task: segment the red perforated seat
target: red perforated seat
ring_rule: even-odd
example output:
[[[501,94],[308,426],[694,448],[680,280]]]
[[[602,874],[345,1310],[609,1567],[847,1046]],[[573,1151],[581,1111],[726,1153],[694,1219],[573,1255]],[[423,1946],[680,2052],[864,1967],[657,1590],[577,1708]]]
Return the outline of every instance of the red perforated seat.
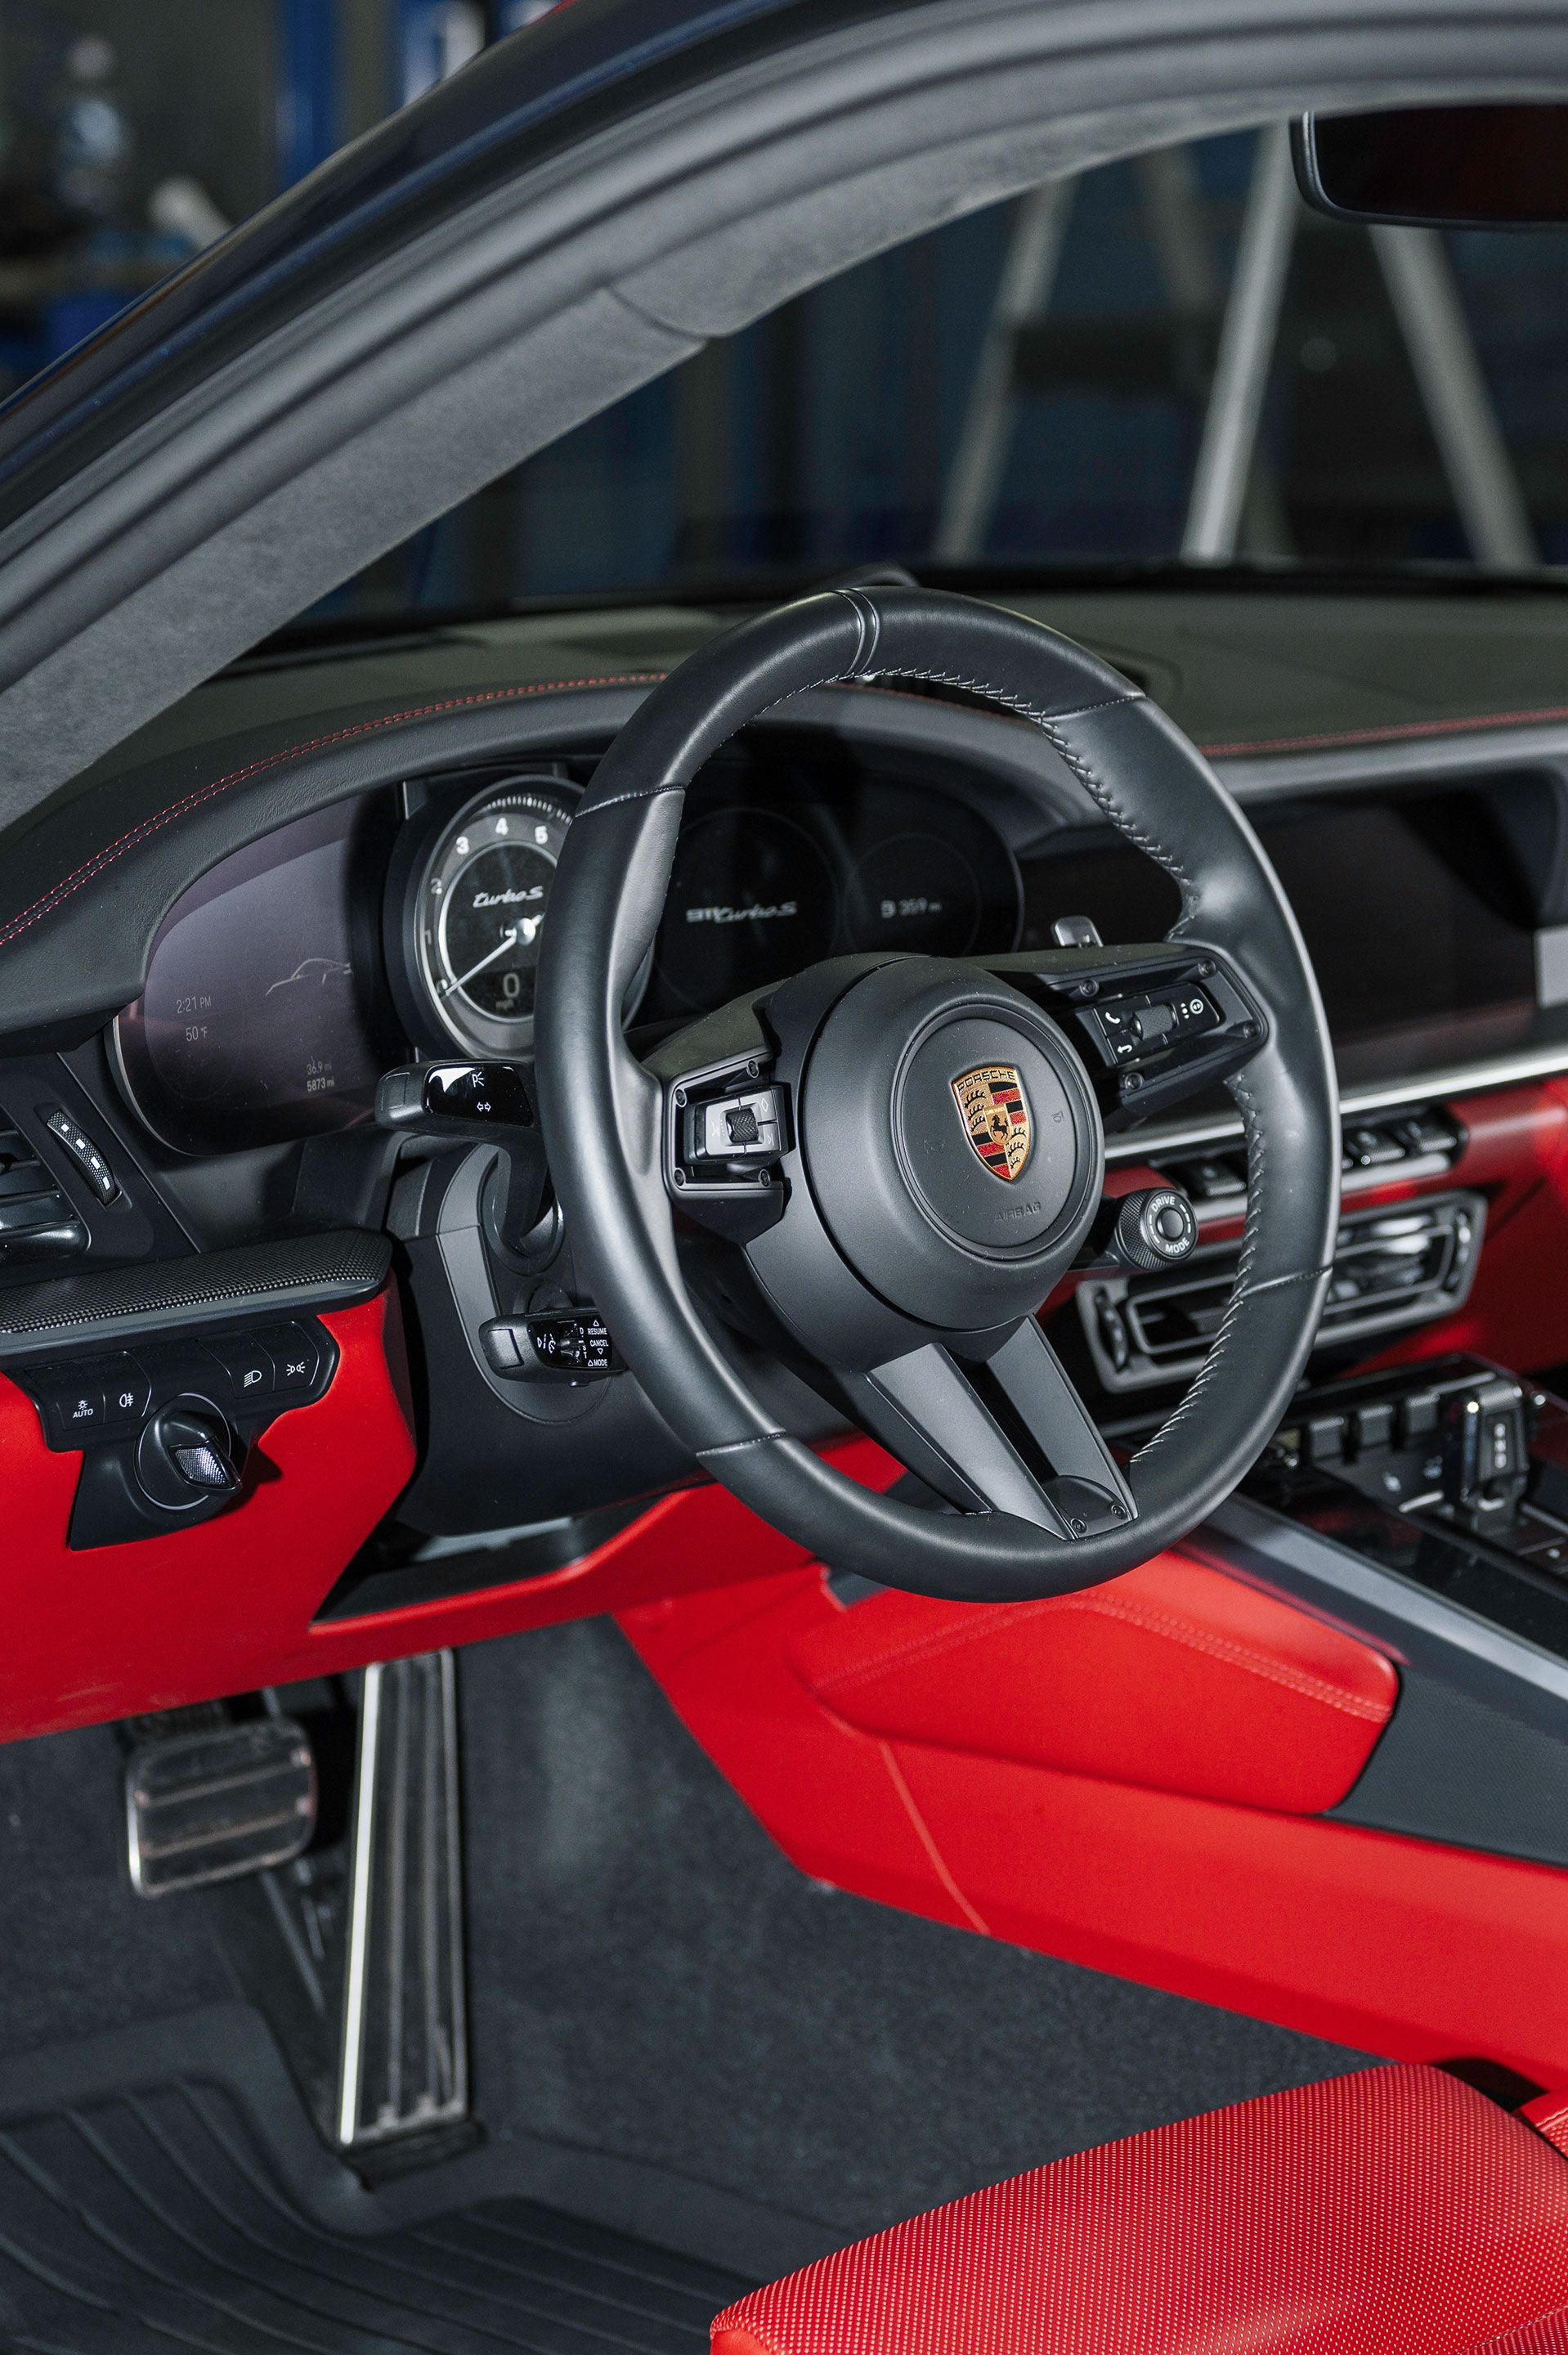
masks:
[[[1436,2069],[1392,2066],[1290,2091],[1087,2151],[966,2198],[842,2251],[741,2300],[714,2323],[715,2355],[1568,2355],[1568,2161],[1541,2133]]]

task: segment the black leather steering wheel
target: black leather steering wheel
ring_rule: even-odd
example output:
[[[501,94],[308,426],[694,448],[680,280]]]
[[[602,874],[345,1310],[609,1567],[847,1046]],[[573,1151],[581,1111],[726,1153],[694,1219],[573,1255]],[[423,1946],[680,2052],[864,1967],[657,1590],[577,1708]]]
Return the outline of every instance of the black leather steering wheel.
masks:
[[[567,837],[542,950],[535,1039],[545,1139],[578,1269],[652,1401],[714,1476],[824,1561],[894,1586],[961,1599],[1008,1600],[1066,1593],[1114,1577],[1186,1532],[1236,1485],[1274,1431],[1304,1366],[1325,1293],[1339,1204],[1338,1092],[1319,991],[1295,921],[1259,841],[1200,754],[1156,707],[1100,659],[1031,620],[951,594],[879,588],[824,591],[714,640],[649,695],[603,759]],[[936,680],[988,698],[1037,727],[1097,807],[1179,885],[1183,914],[1165,941],[1131,948],[1092,945],[960,959],[885,954],[835,958],[694,1023],[641,1062],[626,1045],[625,1017],[661,919],[687,784],[736,730],[805,688],[869,677]],[[1080,1252],[1101,1202],[1106,1122],[1123,1127],[1223,1079],[1244,1121],[1248,1176],[1246,1223],[1235,1287],[1204,1368],[1174,1413],[1124,1467],[1101,1439],[1033,1314]],[[825,1372],[824,1387],[948,1505],[937,1510],[857,1486],[768,1417],[717,1336],[726,1322]]]

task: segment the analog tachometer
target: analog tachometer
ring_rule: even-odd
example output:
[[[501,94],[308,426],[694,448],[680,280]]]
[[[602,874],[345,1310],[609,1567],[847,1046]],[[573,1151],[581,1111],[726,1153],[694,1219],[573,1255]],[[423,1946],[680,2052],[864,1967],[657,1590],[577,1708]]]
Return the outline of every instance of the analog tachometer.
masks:
[[[492,789],[457,813],[437,835],[423,863],[417,894],[418,967],[427,994],[443,1029],[461,1044],[480,1053],[514,1051],[531,1039],[537,958],[551,883],[569,818],[569,810],[539,785]]]

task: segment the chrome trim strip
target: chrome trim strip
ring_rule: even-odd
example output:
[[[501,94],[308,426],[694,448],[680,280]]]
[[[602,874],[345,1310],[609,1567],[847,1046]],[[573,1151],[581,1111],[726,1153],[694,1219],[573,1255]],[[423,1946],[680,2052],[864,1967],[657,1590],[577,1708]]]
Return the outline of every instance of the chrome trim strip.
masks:
[[[376,1791],[383,1665],[375,1664],[366,1668],[362,1691],[352,1846],[351,1907],[342,2037],[337,2133],[340,2147],[350,2147],[357,2138],[361,2081],[364,2063],[375,1807]]]
[[[1449,1067],[1401,1082],[1379,1083],[1340,1092],[1341,1117],[1362,1117],[1406,1104],[1437,1101],[1457,1093],[1487,1091],[1537,1078],[1568,1073],[1568,1042],[1486,1062]],[[1107,1138],[1107,1161],[1146,1161],[1156,1156],[1240,1140],[1243,1132],[1239,1115],[1216,1115],[1210,1120],[1183,1125],[1153,1124],[1130,1135]]]

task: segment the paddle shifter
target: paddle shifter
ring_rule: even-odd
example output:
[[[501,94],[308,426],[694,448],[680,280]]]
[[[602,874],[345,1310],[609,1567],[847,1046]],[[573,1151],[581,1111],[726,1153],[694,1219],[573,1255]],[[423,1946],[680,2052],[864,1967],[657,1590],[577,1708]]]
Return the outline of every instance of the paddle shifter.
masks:
[[[510,1244],[519,1244],[536,1226],[546,1207],[548,1172],[528,1080],[519,1065],[503,1061],[401,1066],[384,1074],[377,1086],[375,1114],[378,1124],[390,1130],[446,1141],[476,1140],[499,1146],[505,1157],[507,1188],[501,1222],[503,1237]]]

